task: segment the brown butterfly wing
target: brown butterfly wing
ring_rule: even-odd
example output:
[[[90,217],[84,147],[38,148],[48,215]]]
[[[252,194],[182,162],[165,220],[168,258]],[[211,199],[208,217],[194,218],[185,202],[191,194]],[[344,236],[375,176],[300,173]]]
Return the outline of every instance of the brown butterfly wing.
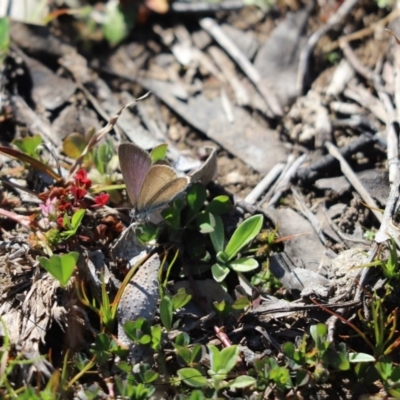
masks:
[[[139,196],[137,207],[138,212],[146,210],[156,209],[169,202],[178,194],[185,189],[189,182],[189,178],[185,177],[178,178],[175,171],[171,167],[164,165],[153,165],[150,169],[143,184],[142,190]]]
[[[138,146],[131,143],[124,143],[119,146],[118,152],[120,163],[120,167],[126,187],[127,192],[133,207],[137,206],[139,197],[146,177],[151,167],[152,163],[151,158],[148,152]]]

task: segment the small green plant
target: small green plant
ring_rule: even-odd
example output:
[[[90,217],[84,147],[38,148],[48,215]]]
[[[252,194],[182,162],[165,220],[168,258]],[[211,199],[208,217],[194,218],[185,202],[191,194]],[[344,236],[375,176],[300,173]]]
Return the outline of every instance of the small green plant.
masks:
[[[198,343],[190,347],[190,338],[188,334],[184,333],[180,333],[176,338],[173,344],[177,357],[177,361],[180,366],[189,367],[195,367],[200,361],[202,357],[204,350],[204,346]]]
[[[161,347],[162,329],[160,325],[151,326],[147,320],[143,318],[140,318],[135,321],[129,321],[124,324],[124,330],[129,339],[138,344],[146,346],[150,346],[154,351],[159,351]]]
[[[213,393],[213,398],[216,398],[220,390],[230,388],[228,389],[245,388],[254,385],[256,381],[253,377],[246,375],[241,375],[234,378],[230,379],[229,374],[235,367],[238,361],[239,352],[239,348],[235,345],[225,348],[220,351],[215,345],[208,345],[210,360],[210,368],[206,374],[202,367],[192,368],[194,367],[187,367],[178,370],[178,376],[183,382],[189,386],[206,389],[211,388]]]
[[[13,144],[17,146],[23,153],[27,154],[32,157],[38,159],[38,154],[37,150],[39,145],[43,143],[42,139],[40,135],[35,135],[31,136],[28,136],[21,139],[14,139]]]
[[[163,295],[160,305],[160,314],[161,320],[165,328],[169,331],[172,329],[173,312],[183,307],[191,300],[192,296],[186,293],[185,288],[180,288],[176,294],[171,297],[168,295]]]
[[[368,322],[364,318],[360,316],[361,320],[372,334],[375,340],[375,345],[371,342],[367,341],[370,345],[374,353],[374,357],[378,358],[382,356],[387,356],[400,346],[400,339],[397,335],[397,318],[398,310],[394,309],[387,316],[384,307],[385,299],[390,291],[389,287],[387,286],[388,291],[385,296],[380,296],[375,293],[373,293],[371,308],[372,321]]]
[[[392,237],[389,244],[389,256],[387,260],[376,260],[368,264],[364,264],[360,267],[374,267],[376,266],[381,267],[383,273],[385,277],[389,279],[389,281],[396,280],[400,279],[400,273],[398,261],[398,257],[396,247],[396,243]]]
[[[39,262],[41,266],[60,282],[61,286],[65,287],[68,283],[76,266],[79,257],[79,253],[75,252],[69,252],[71,253],[60,255],[54,255],[49,258],[43,257],[39,257]]]
[[[231,270],[238,272],[247,272],[256,269],[258,266],[258,262],[252,257],[246,257],[236,258],[239,252],[255,238],[259,233],[262,227],[263,221],[263,215],[254,215],[241,223],[235,231],[224,249],[225,236],[222,221],[220,217],[215,218],[215,229],[210,233],[210,237],[217,255],[216,254],[217,262],[212,267],[212,272],[214,279],[218,282],[222,282]]]
[[[64,214],[63,220],[63,224],[65,231],[61,232],[60,236],[65,239],[68,239],[76,234],[81,224],[85,214],[86,210],[82,209],[78,209],[72,216],[73,217],[69,217],[68,214]]]

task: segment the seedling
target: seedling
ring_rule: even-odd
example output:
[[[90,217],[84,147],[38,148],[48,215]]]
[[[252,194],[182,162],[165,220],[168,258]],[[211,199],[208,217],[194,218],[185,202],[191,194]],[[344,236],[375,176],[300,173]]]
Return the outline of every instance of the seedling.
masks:
[[[214,279],[218,282],[222,282],[231,270],[238,272],[247,272],[255,269],[258,267],[258,263],[253,257],[247,257],[235,258],[241,250],[255,238],[259,233],[262,227],[263,221],[263,215],[254,215],[241,223],[235,231],[225,248],[223,248],[225,240],[223,226],[221,218],[217,216],[215,219],[215,226],[214,231],[210,233],[210,237],[217,255],[216,254],[217,262],[212,267],[212,272]]]
[[[186,293],[186,289],[182,288],[181,287],[175,295],[171,297],[167,295],[164,295],[161,301],[160,306],[160,314],[161,320],[165,328],[169,331],[172,329],[172,324],[173,312],[183,307],[191,300],[192,296]]]
[[[239,354],[239,348],[235,345],[225,348],[220,351],[215,345],[208,345],[210,360],[210,368],[207,372],[208,378],[201,367],[195,368],[189,367],[178,370],[178,376],[186,384],[190,386],[199,388],[200,387],[205,389],[212,388],[214,393],[214,397],[216,398],[220,390],[227,388],[233,389],[236,388],[245,388],[254,385],[256,381],[253,377],[245,375],[238,376],[233,379],[229,379],[229,374],[234,368],[237,363]]]

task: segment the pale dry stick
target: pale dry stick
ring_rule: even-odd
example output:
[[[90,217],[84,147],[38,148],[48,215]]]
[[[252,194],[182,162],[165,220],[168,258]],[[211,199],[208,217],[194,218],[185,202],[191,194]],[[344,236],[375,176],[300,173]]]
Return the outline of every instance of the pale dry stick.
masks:
[[[312,227],[317,234],[323,244],[326,245],[326,239],[324,233],[323,233],[319,222],[316,217],[307,206],[303,197],[300,192],[296,187],[292,186],[291,190],[295,200],[297,207],[304,217],[306,217],[310,223]]]
[[[396,109],[397,119],[400,123],[400,46],[396,46],[394,50],[394,71],[395,75],[394,82],[394,97]],[[398,158],[397,160],[397,169],[398,167]],[[396,136],[398,142],[398,137],[396,134]],[[392,183],[396,180],[394,179],[393,179]]]
[[[76,172],[80,167],[86,155],[95,145],[101,141],[106,134],[112,130],[117,122],[119,117],[124,110],[149,96],[150,92],[149,92],[132,102],[127,104],[118,111],[114,116],[109,119],[107,124],[93,135],[79,157],[75,161],[74,165],[71,168],[69,172],[69,176],[66,182],[67,183],[71,181]]]
[[[339,161],[343,174],[353,187],[359,194],[363,200],[367,205],[371,207],[371,210],[380,223],[382,222],[382,214],[378,211],[379,207],[362,184],[350,166],[341,154],[336,146],[329,142],[326,142],[325,145],[331,155]]]
[[[110,119],[109,115],[107,113],[97,100],[84,85],[79,82],[76,82],[78,87],[84,94],[98,114],[106,121]],[[114,129],[120,139],[121,138],[123,137],[122,132],[120,127],[118,127],[118,122],[114,127]]]
[[[392,184],[390,192],[383,215],[383,219],[379,230],[375,236],[375,240],[377,243],[381,243],[387,240],[391,237],[395,238],[399,236],[399,232],[398,228],[395,228],[391,222],[393,215],[397,213],[399,209],[400,205],[400,171],[398,168],[396,175],[395,182]]]
[[[234,70],[234,66],[233,62],[229,58],[221,49],[216,46],[211,46],[208,50],[209,55],[211,56],[215,63],[219,68],[227,81],[231,87],[235,95],[236,101],[239,106],[244,106],[250,104],[250,99],[247,90],[243,85],[236,75]]]
[[[204,18],[200,20],[200,26],[213,37],[216,42],[224,49],[243,71],[253,84],[265,100],[273,115],[277,117],[282,116],[283,112],[275,94],[265,86],[259,73],[254,66],[243,53],[214,20],[210,18]]]
[[[268,203],[268,207],[274,206],[279,199],[284,191],[286,191],[290,186],[292,178],[296,175],[297,171],[306,158],[306,154],[304,154],[297,158],[286,172],[285,176],[281,179],[279,183],[275,189],[274,194]]]
[[[278,177],[282,172],[285,166],[285,163],[277,163],[268,173],[254,188],[246,197],[244,201],[252,205],[254,205],[259,197],[275,182]]]
[[[283,179],[295,160],[295,158],[294,154],[289,154],[289,155],[282,171],[275,182],[268,190],[262,198],[256,203],[256,207],[260,208],[263,204],[269,201],[272,197],[273,196],[276,189],[280,184],[281,180]]]
[[[233,111],[233,108],[227,93],[225,89],[222,86],[220,93],[221,104],[226,116],[227,120],[231,123],[233,123],[235,119]]]
[[[347,35],[342,37],[328,45],[324,47],[324,52],[329,53],[335,50],[340,46],[339,42],[342,41],[350,42],[352,41],[359,40],[374,33],[377,28],[382,28],[384,27],[393,20],[397,18],[400,14],[400,9],[396,9],[386,16],[380,20],[375,23],[373,23],[369,26],[360,30]]]
[[[299,66],[298,70],[296,86],[298,93],[303,93],[304,89],[304,81],[306,73],[308,67],[309,59],[314,48],[320,39],[332,28],[344,20],[351,10],[358,2],[357,0],[345,0],[337,10],[336,13],[331,16],[325,25],[322,26],[309,37],[307,44],[303,48],[300,54]]]
[[[245,0],[225,0],[216,3],[206,2],[172,2],[171,7],[172,11],[179,13],[199,13],[221,11],[233,11],[242,9],[245,5]]]
[[[355,70],[365,78],[372,82],[384,107],[386,113],[387,141],[387,155],[389,167],[389,182],[393,183],[398,167],[398,160],[399,152],[398,148],[399,144],[397,133],[395,127],[397,123],[395,111],[390,97],[384,88],[382,78],[364,65],[360,61],[356,56],[347,41],[340,41],[340,46],[348,60]]]
[[[349,84],[347,88],[343,92],[344,96],[358,103],[363,107],[368,110],[384,123],[386,123],[387,119],[386,112],[382,104],[365,86],[359,85]]]

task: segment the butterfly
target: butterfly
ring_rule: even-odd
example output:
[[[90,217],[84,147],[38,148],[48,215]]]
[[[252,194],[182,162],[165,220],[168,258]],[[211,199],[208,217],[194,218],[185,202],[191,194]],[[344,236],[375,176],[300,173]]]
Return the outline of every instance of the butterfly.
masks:
[[[143,216],[148,217],[155,211],[164,207],[169,203],[189,185],[190,179],[186,176],[182,177],[178,177],[174,169],[167,165],[155,163],[153,163],[151,157],[147,151],[136,145],[131,143],[124,143],[119,146],[118,152],[121,170],[126,187],[127,194],[133,206],[133,215],[140,220]]]

